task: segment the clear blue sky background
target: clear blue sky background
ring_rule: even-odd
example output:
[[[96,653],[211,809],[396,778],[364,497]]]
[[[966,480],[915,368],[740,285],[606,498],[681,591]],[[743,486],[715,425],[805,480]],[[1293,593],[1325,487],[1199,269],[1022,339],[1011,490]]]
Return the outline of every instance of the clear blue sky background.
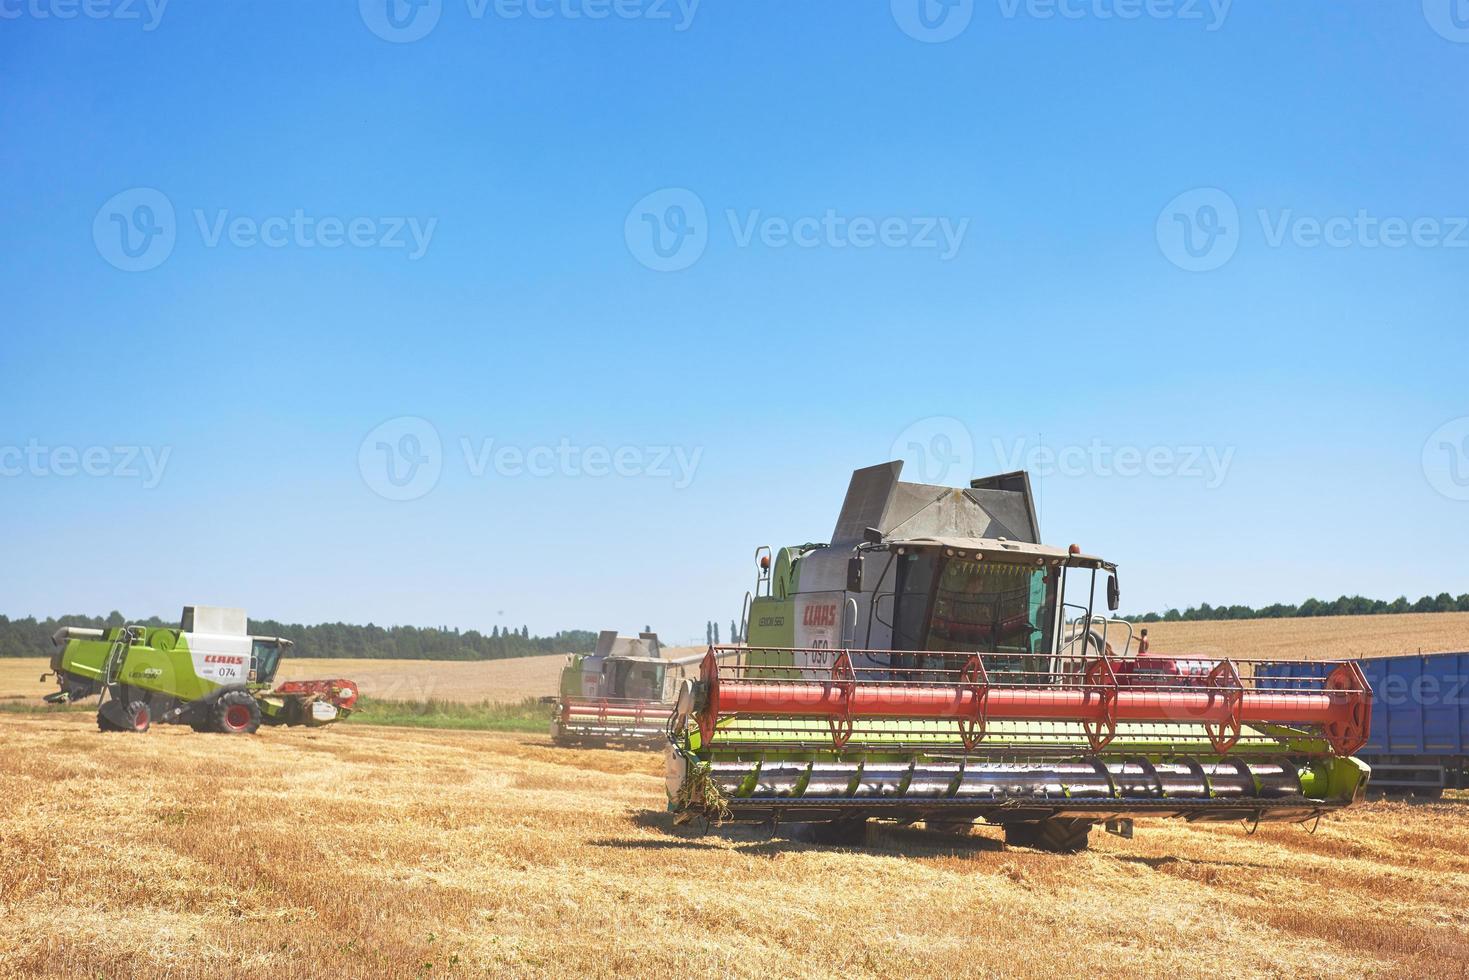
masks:
[[[675,640],[702,639],[704,621],[737,616],[757,545],[826,539],[852,468],[885,460],[908,426],[926,436],[959,419],[975,445],[949,482],[999,469],[994,443],[1234,451],[1221,485],[1188,475],[1053,474],[1041,481],[1044,536],[1121,562],[1126,608],[1468,590],[1469,505],[1452,494],[1469,461],[1424,448],[1434,430],[1465,415],[1469,248],[1271,245],[1258,216],[1436,219],[1469,215],[1469,47],[1417,3],[1238,3],[1224,19],[1108,18],[1109,0],[1073,2],[1074,20],[978,0],[967,30],[941,44],[905,34],[886,0],[704,0],[686,31],[667,20],[474,17],[464,0],[445,0],[436,27],[415,43],[390,43],[368,29],[358,2],[172,2],[158,21],[54,17],[66,0],[6,0],[0,26],[0,446],[145,446],[170,453],[162,481],[25,472],[0,477],[0,613],[125,612],[171,616],[185,602],[231,604],[279,620],[632,629],[650,623]],[[519,446],[678,446],[703,452],[689,487],[661,477],[474,476],[460,452],[461,438]],[[193,212],[259,220],[300,210],[311,216],[438,219],[428,251],[415,262],[401,249],[207,246]],[[739,246],[725,213],[800,216],[969,219],[960,253],[947,262],[932,249]],[[408,502],[382,499],[358,459],[373,427],[400,415],[426,418],[443,440],[442,474],[430,493]],[[663,188],[688,188],[708,209],[708,249],[683,271],[653,272],[629,246],[624,225],[638,200]],[[94,220],[113,196],[139,187],[160,190],[178,213],[175,249],[150,272],[115,269],[94,240]],[[1180,269],[1155,230],[1170,200],[1195,188],[1221,188],[1238,207],[1237,252],[1212,272]]]

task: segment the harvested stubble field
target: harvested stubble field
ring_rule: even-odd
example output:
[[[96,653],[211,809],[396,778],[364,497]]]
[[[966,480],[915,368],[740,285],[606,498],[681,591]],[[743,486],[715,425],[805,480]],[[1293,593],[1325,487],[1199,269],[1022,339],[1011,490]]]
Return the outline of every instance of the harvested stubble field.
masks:
[[[273,729],[239,740],[162,726],[143,736],[99,735],[88,710],[32,715],[0,712],[0,976],[233,976],[770,975],[1355,975],[1469,976],[1469,794],[1432,804],[1372,802],[1326,819],[1314,837],[1297,827],[1264,825],[1252,839],[1239,827],[1141,821],[1132,842],[1096,833],[1093,852],[1071,858],[1003,847],[994,828],[961,839],[917,829],[874,831],[863,848],[835,849],[769,839],[758,829],[685,837],[664,814],[660,756],[650,753],[555,749],[545,736],[344,725],[320,730]],[[1469,615],[1160,625],[1151,628],[1156,652],[1308,657],[1469,649]],[[510,702],[552,691],[562,656],[486,664],[295,660],[290,676],[355,676],[371,694]],[[30,703],[50,688],[37,682],[44,661],[0,661],[0,705]]]
[[[767,839],[759,830],[684,837],[669,826],[657,754],[552,748],[543,736],[373,728],[278,729],[231,741],[169,726],[142,736],[98,734],[86,714],[0,717],[0,975],[192,977],[610,975],[716,976],[795,975],[1465,975],[1469,940],[1469,797],[1435,804],[1370,803],[1324,820],[1315,837],[1296,826],[1263,826],[1252,839],[1239,827],[1143,822],[1132,842],[1098,834],[1091,853],[1068,857],[1003,847],[993,829],[961,839],[917,829],[875,831],[861,848],[835,849]]]

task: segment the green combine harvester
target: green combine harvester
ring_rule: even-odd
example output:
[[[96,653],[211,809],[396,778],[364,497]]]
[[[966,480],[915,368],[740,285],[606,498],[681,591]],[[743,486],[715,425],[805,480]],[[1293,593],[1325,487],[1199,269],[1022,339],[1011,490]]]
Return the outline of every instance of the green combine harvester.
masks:
[[[262,725],[325,725],[352,712],[359,692],[351,680],[299,681],[273,684],[280,661],[293,645],[289,639],[249,635],[244,610],[202,606],[185,607],[179,629],[124,625],[106,630],[62,626],[54,635],[51,668],[60,689],[44,699],[50,703],[69,703],[99,695],[97,725],[103,731],[146,732],[153,722],[189,724],[196,730],[249,735]]]
[[[1260,661],[1134,655],[1131,624],[1094,613],[1094,595],[1102,589],[1110,612],[1120,607],[1116,566],[1080,551],[1042,546],[1026,473],[980,478],[964,489],[900,482],[901,462],[856,471],[830,543],[814,543],[757,553],[756,592],[746,597],[745,646],[710,648],[697,681],[686,682],[678,693],[667,760],[668,805],[681,819],[811,824],[818,840],[853,840],[870,818],[957,828],[981,820],[1002,826],[1008,843],[1066,852],[1084,849],[1096,824],[1128,837],[1137,816],[1178,817],[1191,821],[1308,821],[1362,798],[1370,769],[1352,756],[1367,740],[1372,693],[1355,663],[1325,664],[1319,679],[1273,679]]]

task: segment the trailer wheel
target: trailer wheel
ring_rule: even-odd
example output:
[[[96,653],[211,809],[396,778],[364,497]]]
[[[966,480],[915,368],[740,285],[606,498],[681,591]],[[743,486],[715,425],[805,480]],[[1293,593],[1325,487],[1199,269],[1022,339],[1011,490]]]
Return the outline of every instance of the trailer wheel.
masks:
[[[1007,846],[1017,846],[1058,853],[1076,853],[1087,849],[1092,822],[1084,819],[1050,818],[1038,822],[1020,823],[1008,823],[1004,825],[1005,842]]]
[[[242,691],[231,691],[220,697],[215,705],[213,714],[214,730],[226,734],[253,734],[261,725],[261,714],[259,705],[251,695]]]

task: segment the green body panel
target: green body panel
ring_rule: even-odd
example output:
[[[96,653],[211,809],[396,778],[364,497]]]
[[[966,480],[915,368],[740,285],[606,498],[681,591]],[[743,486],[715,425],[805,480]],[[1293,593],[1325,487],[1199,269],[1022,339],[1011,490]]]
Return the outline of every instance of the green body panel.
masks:
[[[790,648],[795,646],[795,607],[794,598],[799,586],[799,557],[804,548],[781,548],[776,557],[771,577],[770,595],[752,598],[745,641],[751,648]],[[793,662],[791,655],[751,651],[749,662],[753,665],[778,666],[791,666]]]
[[[575,654],[568,665],[561,670],[559,684],[559,692],[562,697],[580,697],[583,690],[583,683],[584,663],[586,656],[582,654]]]

